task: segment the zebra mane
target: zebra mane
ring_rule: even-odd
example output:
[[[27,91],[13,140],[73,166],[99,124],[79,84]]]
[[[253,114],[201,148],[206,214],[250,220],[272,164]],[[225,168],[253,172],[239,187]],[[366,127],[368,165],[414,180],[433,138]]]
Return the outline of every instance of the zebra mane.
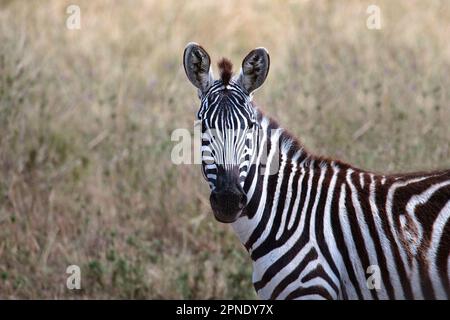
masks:
[[[339,159],[336,159],[310,152],[298,138],[291,132],[287,129],[282,127],[275,119],[266,115],[258,108],[259,113],[262,118],[266,118],[269,123],[267,128],[268,130],[281,129],[282,131],[280,135],[280,146],[290,159],[298,152],[299,154],[296,160],[306,168],[312,167],[318,169],[320,169],[328,164],[343,169],[352,169],[359,172],[369,173],[370,172],[355,167],[348,163]],[[257,107],[255,103],[252,104]]]
[[[219,73],[220,73],[220,77],[222,81],[225,86],[229,84],[230,81],[233,74],[232,67],[233,69],[233,66],[230,60],[226,58],[222,58],[218,63]]]

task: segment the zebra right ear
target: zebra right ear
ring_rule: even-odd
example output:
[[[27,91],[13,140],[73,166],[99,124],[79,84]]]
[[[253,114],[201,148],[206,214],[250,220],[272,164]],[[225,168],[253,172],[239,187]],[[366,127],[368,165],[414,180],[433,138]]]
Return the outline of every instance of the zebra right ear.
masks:
[[[211,60],[206,50],[196,43],[192,42],[185,47],[183,61],[185,71],[188,78],[194,86],[198,88],[201,93],[205,93],[210,87],[213,83],[214,79],[211,67],[210,69]]]

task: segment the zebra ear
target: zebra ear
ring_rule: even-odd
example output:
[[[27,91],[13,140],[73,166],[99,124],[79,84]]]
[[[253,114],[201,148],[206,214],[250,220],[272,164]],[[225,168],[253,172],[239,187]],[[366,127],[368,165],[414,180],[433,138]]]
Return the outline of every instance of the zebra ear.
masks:
[[[196,43],[192,42],[185,47],[183,61],[185,71],[188,78],[194,86],[198,88],[202,93],[206,92],[213,83],[214,80],[212,71],[210,67],[211,60],[206,50]]]
[[[268,52],[265,48],[260,47],[253,50],[244,58],[240,74],[237,80],[241,87],[246,90],[248,94],[250,94],[261,86],[264,82],[268,74],[269,69],[270,65],[270,58]]]

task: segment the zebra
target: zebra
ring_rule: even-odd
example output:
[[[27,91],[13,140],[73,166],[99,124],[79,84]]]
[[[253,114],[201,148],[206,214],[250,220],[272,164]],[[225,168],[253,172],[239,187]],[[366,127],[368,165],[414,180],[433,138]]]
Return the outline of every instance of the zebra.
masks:
[[[202,172],[211,189],[210,202],[214,216],[218,221],[231,224],[238,237],[250,255],[253,265],[253,285],[259,297],[265,299],[450,299],[449,271],[450,267],[450,170],[422,173],[382,175],[359,169],[343,162],[313,155],[287,131],[259,110],[251,97],[264,82],[268,74],[270,63],[268,51],[263,48],[255,48],[244,58],[239,74],[233,75],[231,62],[224,58],[219,61],[220,78],[215,80],[211,66],[211,60],[206,50],[196,43],[189,43],[184,50],[183,63],[187,77],[197,89],[201,103],[196,119],[201,125],[201,141]],[[378,283],[369,279],[378,274]]]

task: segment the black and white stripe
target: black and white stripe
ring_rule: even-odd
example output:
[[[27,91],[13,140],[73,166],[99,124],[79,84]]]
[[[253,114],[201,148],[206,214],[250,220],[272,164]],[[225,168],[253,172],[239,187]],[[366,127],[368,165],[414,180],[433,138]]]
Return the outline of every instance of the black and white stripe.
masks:
[[[270,137],[268,162],[279,161],[279,171],[271,176],[266,169],[263,174],[254,174],[244,190],[247,194],[248,204],[240,218],[232,224],[242,242],[248,250],[254,262],[253,282],[260,297],[265,299],[306,298],[340,299],[450,299],[449,275],[450,215],[450,171],[427,174],[380,176],[354,168],[341,162],[317,158],[309,154],[285,132]],[[380,289],[370,289],[367,284],[369,265],[380,268]],[[272,120],[262,117],[261,122],[263,133],[274,127]],[[270,157],[273,147],[278,145],[281,151],[278,158]]]

